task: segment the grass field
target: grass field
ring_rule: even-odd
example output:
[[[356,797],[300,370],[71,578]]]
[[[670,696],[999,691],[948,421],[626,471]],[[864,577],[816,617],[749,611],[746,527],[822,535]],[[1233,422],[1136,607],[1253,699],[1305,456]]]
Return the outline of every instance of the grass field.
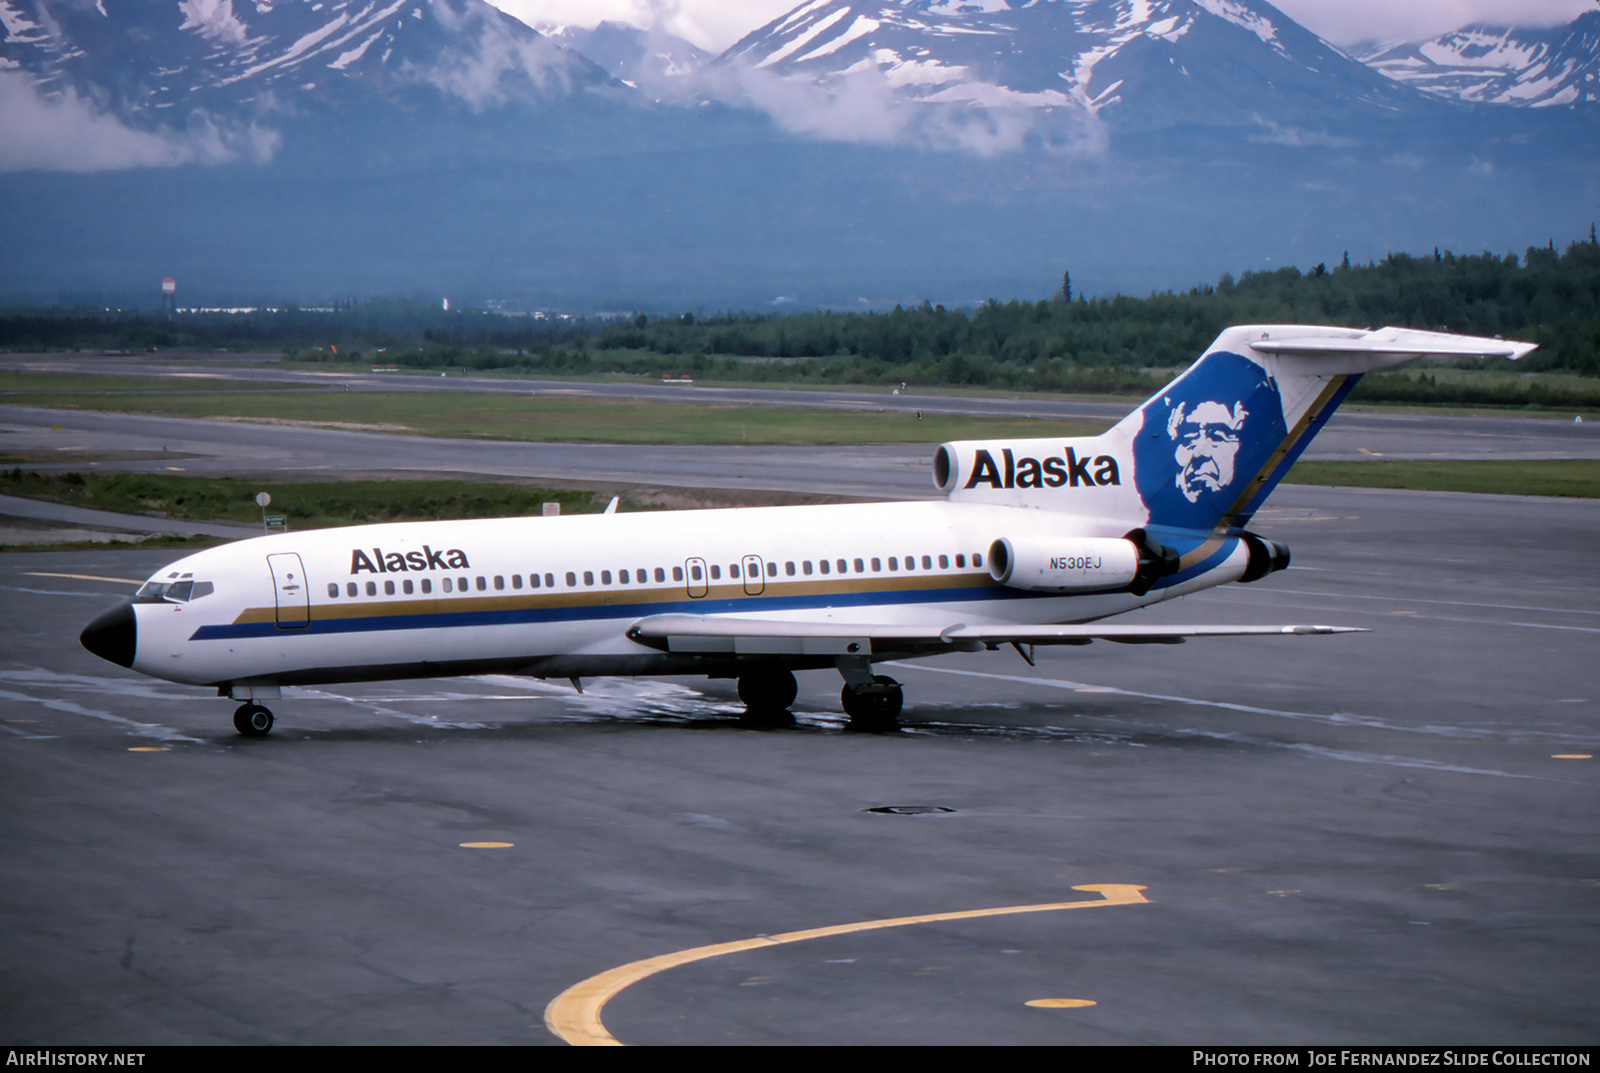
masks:
[[[540,515],[544,502],[558,502],[564,514],[599,512],[606,502],[590,491],[550,489],[531,485],[483,481],[438,480],[285,482],[147,474],[42,474],[15,468],[0,471],[0,493],[48,498],[85,507],[136,514],[150,512],[195,520],[260,523],[262,513],[254,498],[261,491],[271,494],[270,513],[286,515],[294,530],[393,521]]]
[[[83,506],[131,513],[158,512],[191,519],[257,523],[261,513],[253,498],[264,490],[272,496],[270,512],[286,514],[294,530],[391,521],[539,515],[545,502],[559,502],[563,514],[594,513],[604,506],[604,498],[584,490],[560,490],[490,481],[382,481],[268,482],[153,474],[42,474],[15,468],[0,471],[0,493],[48,498]],[[1600,497],[1600,461],[1458,462],[1375,461],[1371,462],[1301,462],[1290,472],[1289,483],[1489,493]],[[627,503],[623,510],[643,509],[637,504]]]
[[[1095,435],[1105,424],[899,413],[721,405],[691,402],[636,402],[567,397],[421,391],[352,393],[314,389],[269,391],[236,382],[212,381],[206,391],[175,388],[164,378],[115,378],[117,387],[101,393],[101,378],[75,377],[97,389],[93,394],[62,393],[58,385],[42,384],[35,391],[22,384],[36,374],[18,374],[0,378],[1,401],[40,407],[293,422],[332,426],[366,424],[427,435],[528,441],[654,444],[864,444],[937,443],[954,439]]]
[[[1389,460],[1359,462],[1301,461],[1293,467],[1285,480],[1289,483],[1483,493],[1600,498],[1600,460],[1473,460],[1469,461]]]

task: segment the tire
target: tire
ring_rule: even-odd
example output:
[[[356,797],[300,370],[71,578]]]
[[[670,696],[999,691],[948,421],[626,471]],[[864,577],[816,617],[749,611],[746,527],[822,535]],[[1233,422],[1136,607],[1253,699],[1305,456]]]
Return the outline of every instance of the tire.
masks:
[[[274,724],[274,717],[268,708],[248,702],[236,710],[233,717],[233,723],[238,733],[245,737],[258,738],[268,736]]]
[[[874,677],[874,688],[871,692],[857,693],[847,684],[841,690],[841,706],[850,719],[850,729],[868,732],[881,732],[898,729],[897,719],[903,707],[903,691],[898,682],[891,678],[879,675]]]
[[[786,670],[769,670],[742,675],[737,682],[737,691],[740,699],[751,712],[778,712],[787,710],[797,697],[798,687],[793,674]]]

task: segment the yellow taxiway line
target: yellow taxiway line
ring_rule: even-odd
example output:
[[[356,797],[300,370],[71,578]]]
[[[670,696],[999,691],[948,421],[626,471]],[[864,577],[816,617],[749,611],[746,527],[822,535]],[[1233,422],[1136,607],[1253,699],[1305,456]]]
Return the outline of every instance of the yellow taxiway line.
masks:
[[[1098,893],[1100,898],[1082,901],[1013,906],[866,921],[751,938],[688,949],[619,966],[575,984],[551,1001],[545,1011],[545,1024],[552,1033],[574,1046],[619,1046],[623,1045],[604,1027],[600,1014],[606,1003],[624,989],[648,977],[674,967],[727,954],[831,936],[917,924],[1059,910],[1144,903],[1143,886],[1114,884],[1075,885],[1074,890]]]
[[[25,571],[24,574],[28,576],[72,579],[111,582],[125,584],[138,585],[142,584],[140,580],[81,574],[35,571]]]

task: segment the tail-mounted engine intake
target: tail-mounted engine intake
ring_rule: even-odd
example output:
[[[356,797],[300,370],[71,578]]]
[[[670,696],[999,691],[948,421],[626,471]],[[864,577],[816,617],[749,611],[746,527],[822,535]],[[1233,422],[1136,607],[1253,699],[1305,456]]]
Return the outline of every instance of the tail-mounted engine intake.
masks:
[[[1251,582],[1286,568],[1290,563],[1290,551],[1287,547],[1246,532],[1240,536],[1248,551],[1248,560],[1246,568],[1240,580],[1244,582]]]
[[[1009,538],[994,540],[989,549],[989,572],[993,580],[1010,587],[1031,591],[1063,592],[1124,589],[1136,580],[1139,568],[1139,549],[1128,540],[1115,538],[1027,538],[1015,541]]]

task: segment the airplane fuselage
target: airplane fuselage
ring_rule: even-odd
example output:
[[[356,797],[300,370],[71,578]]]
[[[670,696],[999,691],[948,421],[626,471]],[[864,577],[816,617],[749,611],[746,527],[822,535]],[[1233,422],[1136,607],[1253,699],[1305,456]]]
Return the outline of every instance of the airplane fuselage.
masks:
[[[1112,524],[1022,508],[942,502],[916,502],[386,524],[261,537],[197,553],[165,568],[152,583],[209,582],[206,596],[178,601],[160,592],[135,601],[136,640],[131,667],[150,676],[197,685],[304,684],[498,671],[548,677],[690,673],[732,675],[761,656],[661,653],[628,638],[626,629],[640,618],[669,614],[722,615],[834,624],[1034,624],[1091,621],[1239,577],[1245,556],[1227,554],[1203,574],[1135,596],[1124,590],[1066,594],[1023,591],[994,581],[986,558],[997,538],[1051,541],[1122,535]],[[785,657],[787,667],[832,666],[831,658],[820,654],[809,660]]]
[[[931,474],[945,501],[390,524],[261,537],[191,555],[156,574],[134,597],[90,622],[80,637],[90,652],[156,678],[211,687],[245,703],[233,716],[241,734],[266,734],[273,717],[260,703],[287,685],[498,672],[544,677],[691,674],[736,678],[750,713],[783,713],[796,696],[793,670],[833,666],[844,679],[840,702],[855,726],[891,725],[903,702],[898,682],[873,673],[873,662],[1012,645],[1030,661],[1034,644],[1177,643],[1190,637],[1348,632],[1331,626],[1099,625],[1108,617],[1224,582],[1257,580],[1289,565],[1289,551],[1246,530],[1257,509],[1363,374],[1426,354],[1521,357],[1533,345],[1397,329],[1255,325],[1230,328],[1185,372],[1101,436],[952,442],[936,449]]]

